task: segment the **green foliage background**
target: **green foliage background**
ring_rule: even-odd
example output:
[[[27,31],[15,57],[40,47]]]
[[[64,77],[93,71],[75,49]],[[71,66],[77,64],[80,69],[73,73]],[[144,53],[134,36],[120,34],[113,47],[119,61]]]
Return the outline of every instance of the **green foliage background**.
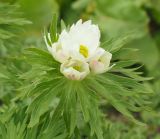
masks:
[[[98,139],[160,139],[160,44],[160,0],[65,0],[0,0],[0,139]],[[44,27],[49,28],[54,13],[58,14],[58,33],[62,28],[63,20],[67,26],[74,23],[81,17],[84,21],[90,19],[100,26],[102,47],[113,53],[113,58],[112,63],[116,64],[110,72],[96,77],[89,77],[81,83],[68,82],[59,72],[59,65],[47,51],[43,38],[43,33]],[[152,79],[147,77],[154,77]]]

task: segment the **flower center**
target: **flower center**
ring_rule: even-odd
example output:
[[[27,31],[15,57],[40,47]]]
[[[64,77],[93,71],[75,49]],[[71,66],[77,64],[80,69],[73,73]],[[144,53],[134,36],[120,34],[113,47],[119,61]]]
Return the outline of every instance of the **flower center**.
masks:
[[[85,46],[84,45],[80,45],[79,53],[80,52],[86,59],[88,56],[88,48]]]
[[[99,62],[103,62],[103,61],[100,57],[98,60]]]
[[[72,67],[74,68],[74,69],[78,71],[80,71],[81,67],[77,65]]]

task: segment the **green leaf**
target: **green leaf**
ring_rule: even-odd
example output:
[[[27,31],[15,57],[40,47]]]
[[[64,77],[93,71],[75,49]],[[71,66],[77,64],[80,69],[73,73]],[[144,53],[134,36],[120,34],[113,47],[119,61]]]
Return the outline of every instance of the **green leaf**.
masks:
[[[76,90],[78,90],[77,95],[80,102],[81,109],[84,117],[85,122],[88,122],[90,118],[89,113],[89,101],[88,103],[89,98],[87,93],[85,89],[84,90],[83,86],[81,86]]]
[[[52,43],[50,39],[51,36],[50,35],[46,29],[44,29],[44,36],[46,40],[46,41],[50,47],[51,45],[52,47]]]
[[[57,14],[54,14],[53,17],[50,28],[50,34],[52,43],[55,43],[53,42],[57,41]]]

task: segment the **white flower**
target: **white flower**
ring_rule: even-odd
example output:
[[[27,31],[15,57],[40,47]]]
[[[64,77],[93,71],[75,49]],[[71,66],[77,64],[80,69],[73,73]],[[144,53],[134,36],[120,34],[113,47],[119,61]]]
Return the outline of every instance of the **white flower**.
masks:
[[[52,46],[49,46],[47,42],[46,37],[44,37],[45,39],[45,43],[46,41],[48,51],[50,52],[55,59],[56,60],[60,62],[61,63],[62,63],[69,59],[69,57],[68,53],[67,53],[63,50],[62,49],[61,43],[59,41],[52,44]],[[50,37],[50,33],[48,33],[48,37],[50,40],[51,41]]]
[[[49,46],[47,43],[47,47],[49,51],[53,56],[55,59],[61,63],[62,63],[67,59],[70,57],[74,59],[76,58],[77,59],[87,61],[93,56],[100,43],[100,31],[97,25],[93,25],[90,20],[83,23],[82,24],[82,20],[79,20],[75,25],[73,24],[68,32],[65,30],[63,30],[61,34],[59,36],[58,42],[52,44],[52,46]],[[50,38],[50,34],[48,34],[49,39]],[[46,38],[45,39],[46,41]]]
[[[81,80],[85,78],[89,73],[90,71],[89,72],[89,67],[88,63],[77,60],[71,60],[67,61],[65,63],[61,64],[60,70],[62,74],[63,72],[64,76],[72,80]]]
[[[103,73],[107,71],[112,67],[108,67],[110,66],[110,62],[112,57],[112,54],[109,52],[108,52],[101,48],[98,48],[93,59],[89,62],[90,67],[92,72],[98,74],[99,74]]]
[[[59,38],[62,45],[62,49],[66,52],[74,59],[76,59],[75,58],[80,60],[89,61],[87,60],[93,56],[100,43],[100,31],[97,25],[93,25],[90,20],[82,23],[82,20],[79,20],[75,25],[73,24],[70,29],[69,32],[66,32],[64,29],[63,31],[60,35],[60,38]]]
[[[85,78],[90,72],[90,69],[93,73],[98,74],[103,73],[109,70],[112,67],[109,67],[112,56],[112,54],[106,51],[102,48],[100,48],[100,31],[97,25],[92,24],[90,20],[82,23],[82,22],[81,18],[77,23],[72,25],[69,30],[70,31],[64,30],[63,30],[59,36],[58,41],[51,44],[51,47],[47,42],[46,36],[44,37],[47,45],[48,51],[52,54],[55,59],[61,63],[60,71],[66,77],[72,80],[81,80]],[[50,34],[49,32],[47,37],[50,41],[51,42]]]

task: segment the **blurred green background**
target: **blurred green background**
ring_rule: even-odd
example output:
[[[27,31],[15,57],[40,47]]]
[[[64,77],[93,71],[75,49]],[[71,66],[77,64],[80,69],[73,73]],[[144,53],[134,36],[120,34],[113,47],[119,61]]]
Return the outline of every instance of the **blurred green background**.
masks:
[[[138,126],[128,123],[122,118],[120,114],[111,107],[106,109],[109,122],[113,122],[112,126],[108,128],[106,139],[146,139],[160,139],[160,0],[0,0],[0,58],[1,72],[6,72],[15,82],[18,78],[11,73],[26,71],[26,65],[23,65],[22,59],[19,59],[19,63],[13,61],[20,55],[24,48],[34,46],[46,49],[43,39],[43,28],[49,26],[53,13],[57,13],[59,17],[59,22],[62,18],[66,24],[70,25],[80,19],[87,20],[91,19],[94,23],[99,25],[101,32],[101,41],[104,41],[109,38],[113,38],[115,39],[132,32],[135,33],[133,40],[125,45],[124,49],[117,53],[114,57],[119,57],[122,59],[129,59],[138,61],[138,65],[143,65],[139,70],[143,72],[145,76],[151,76],[155,78],[147,83],[146,82],[146,87],[152,88],[155,92],[155,95],[151,98],[153,110],[152,112],[146,112],[138,113],[137,117],[149,125],[145,128],[141,128]],[[0,81],[0,85],[4,86],[0,88],[0,96],[2,103],[7,103],[14,95],[15,87],[20,85],[19,81],[12,83],[7,80],[5,81]],[[15,68],[15,72],[10,70],[9,66],[12,61],[12,67],[19,67],[19,69]],[[132,49],[136,49],[133,53],[128,53],[127,49]],[[113,135],[114,131],[118,134]],[[8,57],[12,55],[12,59]],[[14,6],[15,4],[19,6]],[[6,84],[8,85],[6,89]]]

